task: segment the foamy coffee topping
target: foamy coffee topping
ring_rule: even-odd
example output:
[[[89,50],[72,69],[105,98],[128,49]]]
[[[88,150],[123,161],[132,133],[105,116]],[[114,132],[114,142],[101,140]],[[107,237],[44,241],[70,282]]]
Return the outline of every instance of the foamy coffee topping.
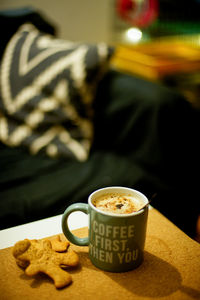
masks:
[[[113,194],[108,194],[101,196],[100,196],[93,200],[93,205],[100,210],[112,213],[123,214],[131,214],[129,213],[135,212],[140,209],[141,205],[138,201],[131,196],[129,195],[123,195],[115,193],[111,193]]]

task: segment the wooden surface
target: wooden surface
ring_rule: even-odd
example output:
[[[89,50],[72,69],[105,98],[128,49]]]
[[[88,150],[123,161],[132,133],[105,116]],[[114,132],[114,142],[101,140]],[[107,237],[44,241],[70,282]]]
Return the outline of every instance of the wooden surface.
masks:
[[[104,272],[93,266],[88,257],[88,247],[70,246],[79,254],[80,260],[80,266],[74,270],[69,270],[73,278],[73,283],[69,286],[61,290],[57,290],[54,286],[51,280],[44,276],[40,275],[33,278],[27,277],[22,269],[17,266],[12,255],[12,248],[4,249],[0,251],[0,299],[3,300],[13,299],[18,300],[29,299],[33,300],[37,299],[57,299],[79,299],[105,299],[114,300],[121,299],[178,299],[182,300],[187,299],[200,299],[200,244],[192,240],[154,209],[149,214],[147,236],[145,250],[145,258],[143,263],[138,269],[125,273],[114,273]],[[87,234],[87,228],[83,228],[75,231],[76,234],[83,237]]]

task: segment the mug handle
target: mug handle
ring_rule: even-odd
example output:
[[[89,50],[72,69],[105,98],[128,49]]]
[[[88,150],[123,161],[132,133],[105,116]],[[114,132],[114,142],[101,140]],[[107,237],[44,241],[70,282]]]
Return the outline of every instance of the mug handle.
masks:
[[[62,222],[62,229],[64,234],[69,241],[76,245],[82,246],[86,246],[89,245],[89,237],[80,238],[74,235],[69,229],[67,220],[69,216],[72,212],[78,211],[82,211],[83,213],[88,214],[88,204],[82,203],[77,203],[70,205],[65,211],[62,217],[61,224]]]

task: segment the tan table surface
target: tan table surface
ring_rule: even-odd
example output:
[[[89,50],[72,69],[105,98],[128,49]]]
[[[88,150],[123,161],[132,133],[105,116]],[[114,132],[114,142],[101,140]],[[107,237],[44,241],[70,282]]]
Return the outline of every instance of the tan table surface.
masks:
[[[79,254],[80,260],[80,266],[76,269],[70,271],[74,282],[69,286],[58,291],[54,286],[51,280],[44,276],[38,276],[34,278],[27,277],[21,269],[16,264],[11,252],[12,248],[7,248],[0,251],[0,300],[16,299],[14,300],[23,299],[31,300],[40,299],[80,299],[105,299],[113,300],[122,299],[178,299],[182,300],[187,299],[200,299],[200,244],[192,240],[167,219],[156,210],[152,209],[149,213],[147,236],[145,248],[145,258],[143,264],[135,270],[125,273],[114,273],[104,272],[93,266],[88,257],[88,247],[70,246]],[[87,228],[82,228],[75,231],[76,235],[83,236],[87,235]]]

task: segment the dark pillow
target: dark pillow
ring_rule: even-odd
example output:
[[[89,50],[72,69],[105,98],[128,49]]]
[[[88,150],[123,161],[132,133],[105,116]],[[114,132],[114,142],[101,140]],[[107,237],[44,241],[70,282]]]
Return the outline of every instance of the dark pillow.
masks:
[[[95,90],[98,83],[108,66],[109,59],[113,51],[112,48],[103,43],[92,45],[85,43],[78,43],[56,39],[53,36],[42,33],[31,24],[24,24],[10,40],[5,50],[2,59],[1,66],[0,113],[0,140],[7,145],[14,147],[19,146],[28,147],[31,153],[35,154],[40,152],[45,153],[51,156],[58,156],[71,157],[81,160],[87,159],[93,137],[92,108],[92,104],[95,94]]]

